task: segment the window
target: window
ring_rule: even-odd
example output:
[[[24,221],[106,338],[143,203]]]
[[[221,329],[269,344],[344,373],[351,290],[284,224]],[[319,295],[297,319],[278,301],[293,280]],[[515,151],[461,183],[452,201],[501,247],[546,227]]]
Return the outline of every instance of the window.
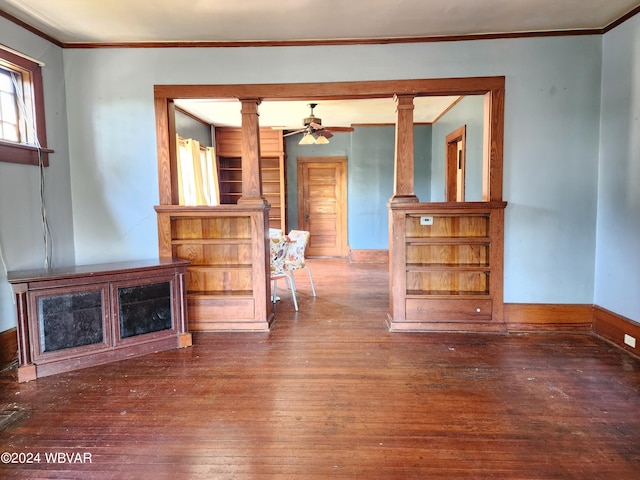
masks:
[[[0,161],[34,165],[48,165],[48,154],[53,151],[46,149],[46,138],[42,78],[40,65],[36,62],[7,50],[0,48]]]

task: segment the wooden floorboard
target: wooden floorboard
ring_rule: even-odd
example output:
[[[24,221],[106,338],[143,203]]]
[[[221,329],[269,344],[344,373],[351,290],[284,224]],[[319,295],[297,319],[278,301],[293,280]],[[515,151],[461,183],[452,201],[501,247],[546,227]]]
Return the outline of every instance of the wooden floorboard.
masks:
[[[297,273],[299,312],[294,311],[289,292],[281,285],[275,323],[269,333],[196,333],[193,346],[17,384],[15,368],[0,373],[0,406],[22,413],[0,431],[0,452],[14,453],[17,461],[27,460],[26,454],[39,455],[39,464],[0,464],[0,478],[57,479],[432,479],[640,479],[640,360],[590,334],[517,334],[388,333],[385,322],[388,305],[388,276],[384,265],[350,265],[344,260],[314,259],[310,261],[319,297],[313,299],[305,271]]]

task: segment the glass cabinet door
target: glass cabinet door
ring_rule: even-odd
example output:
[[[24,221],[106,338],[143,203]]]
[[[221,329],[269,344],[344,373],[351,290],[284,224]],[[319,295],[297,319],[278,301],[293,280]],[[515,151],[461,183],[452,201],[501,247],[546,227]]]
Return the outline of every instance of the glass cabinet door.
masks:
[[[120,286],[116,287],[117,302],[119,339],[124,339],[140,335],[167,330],[173,328],[173,321],[171,297],[172,281],[128,286]]]
[[[108,312],[108,289],[103,285],[97,285],[93,288],[55,290],[49,290],[45,293],[35,293],[32,297],[31,303],[37,313],[31,334],[35,358],[65,356],[70,354],[69,350],[88,350],[105,348],[111,345],[108,327],[105,323],[106,312]]]

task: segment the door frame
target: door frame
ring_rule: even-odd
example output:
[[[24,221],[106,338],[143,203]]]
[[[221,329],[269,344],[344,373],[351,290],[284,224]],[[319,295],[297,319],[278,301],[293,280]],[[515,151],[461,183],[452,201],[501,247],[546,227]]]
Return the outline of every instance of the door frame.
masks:
[[[303,177],[302,172],[305,163],[337,163],[341,165],[341,181],[338,187],[341,199],[340,210],[340,214],[336,221],[340,223],[341,236],[340,241],[340,256],[344,257],[348,256],[348,216],[347,193],[347,162],[348,160],[346,156],[298,156],[297,160],[298,222],[300,228],[305,229],[306,225],[304,218],[304,184],[300,184]]]
[[[445,170],[445,201],[452,202],[456,202],[458,189],[461,189],[462,201],[465,201],[465,176],[466,154],[466,125],[463,125],[446,135]],[[457,169],[462,169],[461,184],[458,185]],[[461,150],[458,149],[458,142],[462,143]]]

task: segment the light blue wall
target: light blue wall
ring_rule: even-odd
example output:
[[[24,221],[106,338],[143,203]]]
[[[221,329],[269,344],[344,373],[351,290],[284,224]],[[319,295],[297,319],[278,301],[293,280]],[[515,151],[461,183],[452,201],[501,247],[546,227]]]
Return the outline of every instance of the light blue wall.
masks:
[[[506,65],[504,168],[504,199],[509,202],[505,216],[505,265],[504,296],[505,302],[544,303],[570,303],[589,304],[593,301],[597,183],[597,166],[601,46],[600,37],[572,37],[556,42],[550,38],[533,42],[523,39],[506,42],[500,52]]]
[[[431,180],[433,157],[432,159],[433,125],[416,125],[414,128],[414,191],[420,201],[425,202],[430,201],[432,194],[432,178]]]
[[[212,135],[212,128],[208,125],[202,123],[179,111],[175,111],[175,126],[176,132],[179,136],[196,140],[203,146],[213,146]]]
[[[42,67],[48,147],[56,151],[49,156],[50,166],[45,169],[45,203],[51,238],[51,259],[53,266],[72,263],[74,259],[73,236],[67,123],[62,55],[62,49],[0,17],[0,43],[46,64]],[[0,246],[6,267],[9,271],[44,267],[45,253],[41,216],[39,167],[0,162]],[[16,326],[16,316],[12,290],[7,282],[4,266],[0,263],[0,332]]]
[[[388,215],[386,205],[393,192],[395,128],[391,127],[356,127],[352,135],[352,154],[349,167],[349,244],[352,249],[388,249]]]
[[[76,253],[78,263],[153,256],[157,253],[154,205],[158,202],[153,89],[153,84],[194,84],[316,82],[500,75],[506,76],[504,198],[510,202],[506,214],[505,253],[505,302],[589,303],[593,301],[598,150],[601,35],[456,42],[348,46],[161,49],[65,49],[63,53],[67,85]],[[310,55],[315,61],[308,69],[303,67]]]
[[[432,190],[431,201],[437,202],[445,200],[445,190],[446,138],[448,134],[462,126],[466,126],[465,175],[465,201],[482,201],[483,147],[484,117],[484,96],[467,96],[462,99],[433,125],[432,158]]]
[[[302,156],[347,156],[348,242],[351,249],[388,249],[388,213],[386,204],[393,193],[395,126],[360,126],[354,128],[353,133],[336,133],[328,145],[298,145],[299,136],[286,137],[287,169],[287,190],[288,220],[289,228],[299,228],[298,210],[297,157]],[[414,126],[414,137],[416,194],[428,199],[429,191],[431,136],[431,125],[426,125]]]
[[[602,92],[597,234],[595,304],[636,321],[640,322],[640,16],[636,16],[603,36]]]
[[[155,49],[63,49],[61,62],[59,49],[1,19],[0,41],[34,56],[45,56],[50,65],[45,77],[51,120],[47,125],[57,156],[66,153],[66,109],[70,165],[59,159],[60,170],[52,173],[50,213],[54,220],[60,259],[69,256],[75,242],[75,262],[89,263],[157,256],[157,225],[153,206],[158,203],[158,189],[153,92],[154,84],[201,84],[319,82],[504,75],[506,79],[504,197],[508,202],[505,229],[505,302],[592,303],[594,298],[594,277],[602,47],[602,36],[549,37],[478,41],[346,46]],[[20,258],[12,268],[41,263],[37,220],[24,232],[7,234],[6,224],[17,225],[16,212],[3,196],[0,238],[11,262]],[[30,171],[2,165],[3,185],[25,183],[34,190]],[[18,198],[27,202],[23,211],[32,214],[38,207],[31,194],[20,191]],[[637,76],[627,78],[620,61],[604,59],[622,70],[618,81],[637,82]],[[615,282],[637,284],[637,278],[625,271]],[[632,58],[631,46],[636,39],[630,38],[625,51]],[[69,217],[69,191],[72,199],[73,223]],[[2,312],[12,309],[3,297]],[[615,30],[609,34],[610,42],[620,33]],[[74,237],[67,237],[72,226]],[[7,171],[13,178],[4,180]]]

